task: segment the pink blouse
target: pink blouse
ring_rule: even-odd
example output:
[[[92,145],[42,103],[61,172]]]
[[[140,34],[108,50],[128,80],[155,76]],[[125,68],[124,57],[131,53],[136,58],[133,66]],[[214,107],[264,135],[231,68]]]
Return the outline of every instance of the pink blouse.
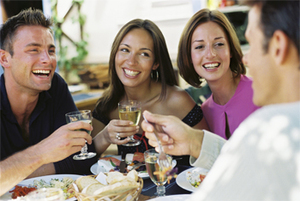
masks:
[[[241,75],[241,78],[235,93],[233,97],[224,105],[219,105],[213,101],[213,94],[201,105],[203,112],[205,118],[211,131],[216,134],[226,139],[227,139],[225,132],[226,126],[226,118],[225,114],[226,112],[228,121],[230,133],[232,134],[242,121],[248,117],[254,111],[259,108],[253,104],[252,100],[253,94],[253,90],[251,86],[253,80],[244,75]]]

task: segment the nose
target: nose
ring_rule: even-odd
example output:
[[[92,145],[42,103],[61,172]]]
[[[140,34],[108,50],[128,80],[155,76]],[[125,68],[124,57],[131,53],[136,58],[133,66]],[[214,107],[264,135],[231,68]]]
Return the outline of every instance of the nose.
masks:
[[[47,52],[46,50],[42,52],[41,55],[40,59],[43,64],[47,64],[51,63],[51,59],[49,53],[48,55],[48,50]]]
[[[216,54],[215,49],[209,46],[208,46],[206,50],[206,57],[208,58],[212,58],[216,56]]]
[[[134,54],[129,54],[128,59],[127,60],[128,64],[132,65],[136,65],[138,63],[136,57],[136,55]]]

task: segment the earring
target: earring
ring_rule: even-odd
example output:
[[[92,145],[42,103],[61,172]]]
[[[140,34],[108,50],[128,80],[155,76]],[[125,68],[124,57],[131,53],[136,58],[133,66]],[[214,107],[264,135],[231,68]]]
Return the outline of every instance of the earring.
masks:
[[[159,72],[156,70],[152,70],[150,76],[152,80],[155,80],[155,82],[158,82],[159,78]]]

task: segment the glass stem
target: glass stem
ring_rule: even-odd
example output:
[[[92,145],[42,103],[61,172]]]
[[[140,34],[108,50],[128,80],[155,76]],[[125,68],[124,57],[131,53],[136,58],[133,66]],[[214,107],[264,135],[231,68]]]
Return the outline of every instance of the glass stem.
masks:
[[[164,185],[160,185],[158,186],[157,187],[157,195],[158,197],[165,196],[165,186]]]
[[[85,144],[83,148],[82,146],[81,153],[82,155],[86,155],[87,153],[87,144]]]

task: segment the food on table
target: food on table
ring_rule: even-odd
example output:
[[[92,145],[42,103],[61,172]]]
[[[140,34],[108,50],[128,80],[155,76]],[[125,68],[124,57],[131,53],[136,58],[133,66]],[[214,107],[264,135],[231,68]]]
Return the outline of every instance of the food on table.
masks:
[[[18,186],[20,185],[15,186],[15,189],[9,192],[12,192],[12,198],[14,199],[18,197],[27,195],[30,192],[37,189],[44,188],[59,188],[63,190],[65,199],[68,199],[74,197],[74,192],[70,189],[71,185],[74,181],[73,179],[68,177],[64,177],[64,178],[60,180],[55,178],[51,179],[48,184],[45,180],[42,179],[38,180],[34,180],[32,185],[28,186]]]
[[[37,188],[35,187],[29,187],[16,185],[14,189],[8,192],[12,193],[12,199],[16,199],[17,197],[21,197],[25,196],[29,193],[35,190],[37,190]]]
[[[99,160],[103,160],[108,161],[110,162],[112,166],[117,167],[115,166],[120,166],[120,163],[121,161],[114,157],[102,157],[100,158],[99,159]]]
[[[75,183],[77,186],[80,192],[81,191],[85,188],[85,187],[94,183],[100,183],[97,180],[92,177],[88,176],[81,176],[83,177],[79,177],[75,182]]]
[[[105,170],[102,172],[108,172],[119,171],[120,162],[121,162],[120,160],[114,157],[100,157],[98,161],[98,166],[103,170]],[[140,152],[135,152],[134,154],[130,153],[126,154],[126,162],[128,165],[126,169],[124,169],[128,172],[132,169],[131,167],[138,163],[144,163],[144,154]],[[141,166],[137,168],[136,171],[141,172],[146,172],[146,170],[145,166]]]
[[[63,190],[65,199],[70,199],[68,198],[74,197],[74,193],[71,191],[70,190],[71,185],[74,181],[72,178],[68,177],[64,177],[64,178],[60,180],[56,178],[51,179],[49,183],[45,182],[43,179],[39,180],[34,180],[34,184],[32,184],[38,188],[38,189],[43,188],[59,188]]]
[[[135,170],[131,170],[127,175],[125,175],[119,172],[108,172],[106,178],[105,178],[107,183],[106,185],[102,183],[92,176],[83,176],[79,178],[75,181],[76,186],[77,185],[79,192],[85,194],[89,196],[104,196],[114,194],[122,194],[122,193],[132,189],[135,189],[139,187],[138,178],[138,174]]]
[[[186,176],[187,180],[192,186],[196,188],[199,187],[199,186],[203,181],[206,176],[208,171],[201,168],[196,168],[190,171],[187,171]]]
[[[137,161],[142,163],[145,162],[144,155],[144,153],[139,152],[135,152],[133,157],[133,161]]]

